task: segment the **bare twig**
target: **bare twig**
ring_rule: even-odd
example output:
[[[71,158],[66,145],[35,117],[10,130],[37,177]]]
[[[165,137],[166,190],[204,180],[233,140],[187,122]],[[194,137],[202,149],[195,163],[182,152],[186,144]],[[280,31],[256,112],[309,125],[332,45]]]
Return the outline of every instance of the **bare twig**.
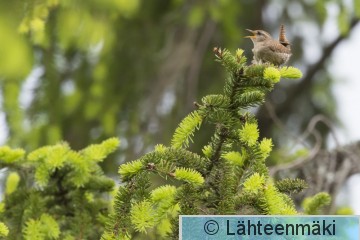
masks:
[[[275,166],[270,169],[270,175],[275,175],[278,171],[282,171],[288,169],[294,169],[300,166],[306,162],[314,158],[314,156],[318,154],[321,149],[323,139],[320,132],[315,128],[317,124],[321,122],[326,124],[332,134],[337,147],[341,146],[340,145],[338,139],[334,131],[333,124],[325,116],[321,115],[317,115],[312,118],[307,127],[306,131],[299,137],[294,137],[297,141],[302,143],[305,147],[305,140],[311,136],[315,137],[315,144],[312,148],[308,156],[300,158],[293,162]],[[270,115],[272,118],[274,120],[285,129],[285,126],[276,115],[273,110]],[[288,132],[290,131],[285,131]]]

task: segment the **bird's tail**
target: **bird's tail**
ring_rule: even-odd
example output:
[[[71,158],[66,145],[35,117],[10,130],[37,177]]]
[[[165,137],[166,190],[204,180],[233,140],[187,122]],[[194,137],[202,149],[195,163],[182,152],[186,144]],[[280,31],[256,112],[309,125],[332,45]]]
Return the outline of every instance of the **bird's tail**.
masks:
[[[290,49],[290,44],[286,37],[285,32],[285,27],[282,23],[280,26],[279,38],[279,42],[284,46]]]

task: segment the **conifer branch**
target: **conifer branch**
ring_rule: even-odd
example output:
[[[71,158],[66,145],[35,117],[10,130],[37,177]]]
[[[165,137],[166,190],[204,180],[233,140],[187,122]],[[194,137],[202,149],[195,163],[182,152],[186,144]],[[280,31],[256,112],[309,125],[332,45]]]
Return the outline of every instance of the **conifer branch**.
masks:
[[[271,139],[259,139],[259,132],[257,122],[253,114],[246,111],[247,108],[261,104],[264,100],[266,93],[272,90],[281,77],[294,78],[301,76],[301,72],[297,68],[288,67],[279,69],[272,66],[258,65],[246,66],[246,59],[243,55],[243,50],[237,50],[234,56],[226,49],[215,48],[214,52],[218,62],[222,64],[230,75],[225,82],[223,93],[210,95],[203,97],[200,103],[196,103],[196,110],[183,119],[174,133],[171,143],[171,147],[160,145],[155,146],[155,150],[134,161],[121,165],[119,171],[122,179],[126,184],[119,189],[115,204],[115,211],[108,223],[107,230],[103,236],[103,240],[114,239],[119,236],[128,238],[140,233],[146,233],[148,229],[152,229],[160,234],[159,227],[162,222],[171,224],[171,229],[165,231],[173,240],[178,238],[178,220],[177,215],[206,213],[211,214],[234,214],[246,208],[252,213],[271,214],[296,214],[297,212],[291,199],[285,194],[303,188],[302,181],[285,181],[274,184],[269,175],[269,170],[264,162],[271,152],[273,145]],[[204,157],[187,150],[194,134],[195,130],[199,130],[204,121],[215,126],[215,131],[208,144],[202,148]],[[162,176],[167,185],[176,179],[180,186],[165,185],[149,193],[150,182],[149,175]],[[169,213],[174,206],[177,210],[167,217],[164,213]]]
[[[90,146],[80,151],[73,151],[67,143],[61,143],[36,149],[26,156],[23,149],[11,149],[7,147],[0,147],[0,164],[6,165],[10,170],[7,179],[5,193],[2,203],[3,207],[0,219],[5,226],[0,225],[0,235],[7,235],[7,239],[65,239],[72,237],[82,239],[99,238],[104,229],[104,219],[109,213],[109,205],[107,201],[109,193],[113,189],[114,181],[105,177],[98,163],[115,150],[119,144],[119,139],[111,138],[100,144]]]
[[[312,197],[305,198],[302,204],[305,212],[306,214],[313,215],[319,214],[320,210],[325,206],[330,204],[331,200],[331,198],[329,194],[322,192],[321,192]]]

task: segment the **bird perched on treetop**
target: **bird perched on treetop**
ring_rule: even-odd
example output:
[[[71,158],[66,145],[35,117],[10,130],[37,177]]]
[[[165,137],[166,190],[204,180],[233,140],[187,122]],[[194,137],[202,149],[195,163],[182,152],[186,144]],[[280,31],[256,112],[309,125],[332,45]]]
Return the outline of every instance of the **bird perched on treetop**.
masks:
[[[284,25],[280,26],[279,40],[273,39],[270,34],[265,31],[261,30],[253,30],[245,29],[253,34],[252,36],[247,36],[244,38],[250,38],[254,44],[254,48],[252,50],[254,54],[254,58],[253,63],[257,64],[270,63],[279,66],[286,63],[289,59],[292,54],[291,51],[290,44],[286,38]]]

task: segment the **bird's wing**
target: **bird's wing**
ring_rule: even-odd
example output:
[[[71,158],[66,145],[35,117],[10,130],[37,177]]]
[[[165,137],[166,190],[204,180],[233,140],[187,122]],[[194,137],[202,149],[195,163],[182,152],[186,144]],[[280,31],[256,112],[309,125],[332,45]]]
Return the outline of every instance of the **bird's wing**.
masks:
[[[291,50],[280,43],[275,41],[273,41],[269,46],[270,50],[274,52],[283,53],[291,54]]]

